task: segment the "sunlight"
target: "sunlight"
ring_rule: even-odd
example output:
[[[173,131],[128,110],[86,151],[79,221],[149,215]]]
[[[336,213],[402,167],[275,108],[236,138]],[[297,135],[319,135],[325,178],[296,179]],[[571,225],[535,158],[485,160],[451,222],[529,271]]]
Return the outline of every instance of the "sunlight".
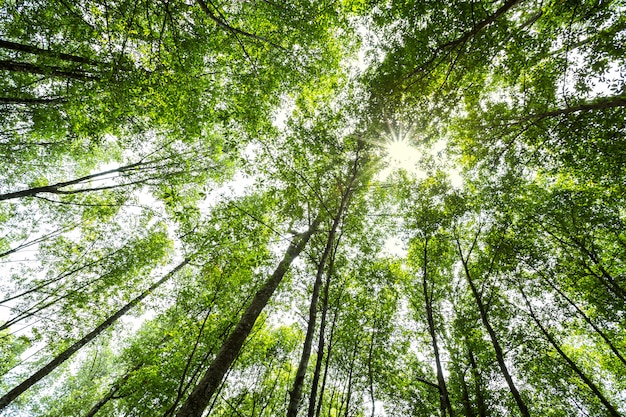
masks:
[[[420,158],[420,153],[417,148],[413,147],[407,140],[397,139],[387,141],[385,148],[387,159],[390,165],[394,169],[404,169],[411,172],[417,168]]]
[[[418,176],[424,172],[421,169],[420,162],[422,155],[420,150],[412,143],[413,137],[413,130],[411,126],[407,129],[396,126],[394,127],[392,123],[386,122],[389,130],[383,145],[384,158],[387,166],[384,170],[383,175],[385,177],[394,171],[401,169]]]

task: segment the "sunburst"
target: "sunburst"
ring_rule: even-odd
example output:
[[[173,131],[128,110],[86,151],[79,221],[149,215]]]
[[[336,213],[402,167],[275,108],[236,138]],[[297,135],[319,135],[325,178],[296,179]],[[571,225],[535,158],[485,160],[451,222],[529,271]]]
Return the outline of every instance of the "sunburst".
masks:
[[[384,144],[385,159],[389,169],[393,170],[402,169],[412,173],[417,173],[420,169],[420,165],[421,153],[416,146],[413,145],[413,132],[412,125],[406,128],[401,126],[394,128],[391,122],[386,122],[389,130],[388,136]]]

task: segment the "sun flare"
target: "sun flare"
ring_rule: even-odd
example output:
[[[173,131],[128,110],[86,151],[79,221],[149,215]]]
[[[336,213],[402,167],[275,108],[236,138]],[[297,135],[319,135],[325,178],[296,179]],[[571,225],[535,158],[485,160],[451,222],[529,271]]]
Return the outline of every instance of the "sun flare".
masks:
[[[388,133],[384,142],[384,152],[388,170],[393,171],[399,169],[403,169],[412,173],[419,169],[419,164],[421,157],[421,153],[418,149],[412,142],[413,136],[413,124],[405,125],[387,120]]]
[[[408,171],[412,171],[418,168],[420,157],[420,151],[415,147],[406,139],[393,139],[387,141],[385,145],[385,152],[387,161],[390,168],[395,169],[403,169]]]
[[[416,150],[405,140],[392,140],[386,143],[386,152],[389,159],[396,162],[400,162],[407,161],[412,155]]]

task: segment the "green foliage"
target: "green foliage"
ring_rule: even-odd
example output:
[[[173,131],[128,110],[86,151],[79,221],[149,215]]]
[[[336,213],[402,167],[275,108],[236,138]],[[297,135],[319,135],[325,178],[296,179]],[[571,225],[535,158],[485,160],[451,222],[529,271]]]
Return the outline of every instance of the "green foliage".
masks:
[[[127,305],[133,307],[66,362],[2,410],[10,415],[176,416],[274,270],[286,274],[258,318],[205,412],[210,416],[274,416],[286,413],[307,327],[314,333],[298,414],[312,416],[508,416],[529,413],[534,416],[617,415],[626,413],[626,269],[624,32],[624,1],[317,1],[27,1],[0,1],[0,268],[0,385],[3,395]],[[386,130],[418,146],[423,154],[414,173],[399,169],[384,179]],[[316,322],[306,323],[313,284],[336,214],[340,208],[319,294]],[[312,225],[318,226],[288,271],[279,271],[291,248]],[[148,290],[139,305],[128,303]]]

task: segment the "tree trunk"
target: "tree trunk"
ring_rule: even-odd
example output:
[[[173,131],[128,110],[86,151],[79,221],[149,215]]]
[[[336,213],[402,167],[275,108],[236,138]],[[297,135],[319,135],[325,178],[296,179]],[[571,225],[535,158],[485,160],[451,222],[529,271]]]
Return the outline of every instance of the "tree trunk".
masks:
[[[120,387],[120,385],[116,384],[111,387],[108,393],[95,404],[83,417],[94,417],[101,408],[107,404],[110,400],[114,398],[116,394]],[[121,382],[122,384],[128,377],[130,374],[124,378]]]
[[[483,383],[472,350],[468,347],[468,356],[470,363],[472,377],[474,381],[476,396],[477,401],[478,413],[480,417],[487,417],[488,415],[486,406],[482,390]]]
[[[495,351],[498,364],[510,390],[523,417],[531,417],[528,408],[516,387],[505,363],[504,354],[493,328],[489,322],[486,309],[482,302],[481,297],[474,283],[469,270],[468,261],[463,255],[459,240],[457,238],[457,248],[464,270],[466,278],[480,313],[481,320],[489,335],[490,339]]]
[[[145,166],[153,162],[151,161],[142,161],[116,168],[88,175],[71,180],[57,183],[51,185],[38,187],[2,194],[0,194],[0,201],[36,196],[41,193],[58,194],[73,194],[83,192],[94,191],[112,187],[101,187],[96,189],[78,190],[60,190],[63,188],[73,185],[81,184],[93,179],[116,173],[123,173],[128,171],[139,170],[141,166]],[[122,186],[127,184],[120,184],[114,186]]]
[[[263,37],[242,30],[234,27],[230,25],[224,20],[220,18],[211,11],[208,6],[204,0],[195,0],[205,14],[212,20],[220,27],[236,35],[240,35],[248,37],[268,44],[272,46],[280,49],[285,50],[284,48],[278,45]]]
[[[322,308],[317,353],[315,368],[309,398],[308,417],[315,417],[315,408],[317,395],[317,391],[319,383],[324,353],[325,341],[325,335],[326,321],[328,309],[329,287],[334,268],[334,254],[331,254],[328,271],[322,298]]]
[[[548,279],[544,274],[540,274],[544,280],[552,288],[572,306],[579,314],[596,332],[605,342],[611,350],[622,363],[622,364],[626,366],[626,360],[621,354],[617,348],[608,337],[591,319],[580,307],[562,291],[556,285],[552,280]]]
[[[478,23],[470,30],[453,40],[437,46],[432,57],[424,63],[403,78],[409,79],[413,77],[427,68],[427,67],[435,62],[441,52],[448,50],[451,51],[455,48],[466,43],[469,40],[485,28],[493,23],[504,14],[522,0],[508,0],[498,9],[491,15],[487,16],[485,19]]]
[[[590,111],[603,110],[620,107],[626,107],[626,96],[622,95],[606,97],[601,97],[589,102],[584,102],[578,105],[554,110],[536,114],[532,114],[517,120],[511,124],[513,125],[532,120],[540,120],[552,117],[569,115],[573,113]]]
[[[339,307],[337,306],[334,313],[329,338],[329,342],[326,357],[325,356],[324,371],[319,396],[315,413],[315,417],[320,417],[326,385],[327,380],[328,376],[328,371],[330,364],[331,354],[333,350],[334,344],[334,336],[337,320]],[[344,287],[342,286],[338,300],[341,301],[342,296]]]
[[[616,417],[620,417],[621,415],[602,393],[598,387],[585,374],[578,366],[561,348],[555,339],[541,323],[534,312],[530,303],[523,289],[520,284],[519,288],[522,296],[529,311],[531,317],[541,332],[562,358],[589,388],[606,408],[611,416]]]
[[[317,315],[317,306],[321,284],[326,262],[333,245],[337,229],[347,202],[349,196],[351,184],[343,197],[338,211],[334,218],[332,227],[328,235],[327,241],[319,263],[310,303],[308,324],[302,353],[291,393],[287,411],[287,417],[296,417],[302,396],[302,392],[306,371],[311,353],[313,338]]]
[[[32,45],[23,44],[0,39],[0,48],[29,53],[31,54],[55,58],[67,61],[84,64],[95,65],[101,65],[103,64],[84,57],[65,53],[62,53],[40,48]]]
[[[350,406],[350,402],[352,393],[352,383],[354,367],[355,356],[358,349],[359,344],[358,339],[355,343],[351,358],[349,370],[348,381],[347,380],[348,389],[346,397],[346,406],[345,417],[349,417]],[[336,415],[341,415],[340,410]]]
[[[9,60],[0,60],[0,70],[15,72],[53,76],[70,79],[74,79],[82,81],[94,80],[96,77],[88,73],[81,70],[76,70],[53,66],[49,66]]]
[[[466,417],[474,417],[475,415],[472,407],[470,398],[469,393],[469,389],[465,380],[464,372],[458,371],[458,377],[459,377],[462,390],[462,402]]]
[[[21,394],[50,373],[67,360],[81,348],[95,338],[119,319],[161,285],[168,280],[183,267],[189,263],[190,259],[188,257],[171,271],[150,287],[111,316],[96,328],[57,356],[46,365],[23,382],[0,398],[0,410],[4,409],[8,405]]]
[[[359,173],[358,168],[359,156],[357,152],[349,181],[341,197],[340,205],[334,217],[332,225],[328,235],[327,241],[319,263],[313,289],[309,311],[309,319],[302,353],[294,382],[293,387],[290,393],[290,399],[287,410],[286,417],[296,417],[302,396],[302,392],[306,371],[311,353],[313,337],[317,315],[317,306],[322,279],[326,262],[334,243],[336,233],[351,196],[353,186]]]
[[[316,230],[320,221],[318,216],[307,231],[296,237],[289,246],[283,258],[271,276],[257,292],[253,298],[251,303],[242,316],[232,332],[225,341],[202,378],[182,406],[176,415],[178,417],[200,417],[222,381],[226,373],[238,355],[256,320],[266,305],[287,272],[291,264],[303,250],[312,235]]]
[[[96,403],[83,417],[92,417],[105,405],[112,399],[120,397],[115,395],[123,385],[126,382],[133,372],[141,368],[142,364],[139,364],[134,367],[122,377],[115,382],[111,387],[107,394]]]
[[[36,98],[31,98],[9,97],[0,97],[0,104],[13,104],[36,105],[41,105],[65,102],[68,100],[63,97]]]
[[[454,412],[451,405],[442,367],[435,328],[432,301],[432,288],[429,292],[428,283],[428,238],[424,240],[423,262],[422,286],[428,325],[428,329],[431,339],[436,364],[438,388],[440,395],[440,410],[442,417],[446,417],[446,412],[448,412],[450,417],[454,417]]]
[[[338,222],[334,222],[333,227],[329,233],[327,242],[318,267],[311,297],[308,322],[303,349],[293,385],[293,387],[289,394],[290,398],[287,410],[287,417],[296,417],[302,396],[302,391],[307,368],[311,352],[317,314],[317,305],[322,278],[324,272],[326,260],[334,241],[334,231]],[[341,218],[337,214],[336,219]]]

